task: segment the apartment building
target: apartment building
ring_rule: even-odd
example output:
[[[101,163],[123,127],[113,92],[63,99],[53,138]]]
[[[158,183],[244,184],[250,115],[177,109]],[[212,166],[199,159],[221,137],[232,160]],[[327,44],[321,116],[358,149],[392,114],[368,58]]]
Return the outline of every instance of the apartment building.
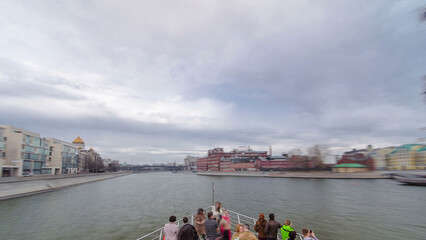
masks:
[[[425,145],[415,144],[405,144],[396,148],[389,154],[388,169],[391,170],[401,170],[408,169],[406,170],[424,169],[424,163],[420,161],[422,154],[422,149],[426,147]]]
[[[49,157],[46,166],[44,174],[50,174],[54,175],[61,174],[77,174],[78,168],[79,148],[71,143],[66,142],[58,139],[52,138],[47,138],[48,143],[49,147]]]
[[[31,174],[37,175],[42,174],[42,169],[46,163],[47,156],[49,153],[48,145],[45,139],[41,138],[40,134],[27,130],[9,125],[0,125],[3,142],[0,144],[3,149],[1,153],[2,157],[0,167],[0,172],[2,177],[15,176],[19,176]]]

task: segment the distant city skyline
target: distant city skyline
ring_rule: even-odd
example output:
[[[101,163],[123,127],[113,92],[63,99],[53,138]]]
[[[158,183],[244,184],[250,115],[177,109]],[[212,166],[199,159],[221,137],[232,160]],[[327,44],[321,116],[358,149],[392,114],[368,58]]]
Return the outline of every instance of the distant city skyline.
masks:
[[[11,125],[39,133],[44,137],[51,137],[70,142],[79,136],[104,157],[131,164],[182,163],[186,155],[205,156],[208,150],[219,146],[228,150],[249,145],[252,149],[268,151],[271,145],[274,156],[298,147],[306,153],[308,148],[316,144],[329,145],[333,155],[339,155],[354,148],[364,148],[370,144],[377,148],[412,143],[425,136],[426,106],[423,99],[426,56],[424,46],[426,39],[426,22],[419,19],[418,9],[425,5],[423,1],[301,1],[270,2],[224,1],[159,1],[151,2],[129,1],[93,1],[32,2],[0,1],[0,124]]]

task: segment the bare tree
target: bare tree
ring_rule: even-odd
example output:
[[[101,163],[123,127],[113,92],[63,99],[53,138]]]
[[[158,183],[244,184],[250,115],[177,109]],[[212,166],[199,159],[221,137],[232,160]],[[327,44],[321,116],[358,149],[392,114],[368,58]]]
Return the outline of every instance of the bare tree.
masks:
[[[293,149],[289,151],[288,155],[291,156],[295,155],[297,156],[301,156],[303,153],[301,149],[299,148],[293,148]]]
[[[324,166],[324,162],[328,156],[331,156],[331,152],[328,145],[320,144],[316,144],[308,149],[308,152],[310,157],[313,162],[314,166],[314,168],[323,168]]]

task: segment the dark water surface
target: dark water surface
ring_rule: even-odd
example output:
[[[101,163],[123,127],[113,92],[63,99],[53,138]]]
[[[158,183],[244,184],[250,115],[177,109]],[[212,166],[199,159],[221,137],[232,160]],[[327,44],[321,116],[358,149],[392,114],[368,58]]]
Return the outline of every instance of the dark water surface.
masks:
[[[179,218],[194,212],[198,207],[207,207],[212,203],[211,185],[214,181],[216,189],[215,199],[221,201],[225,208],[256,218],[261,211],[266,214],[274,212],[278,221],[282,223],[284,219],[291,219],[296,231],[300,232],[303,227],[313,229],[320,240],[333,239],[357,240],[374,239],[426,239],[426,187],[417,187],[405,186],[391,180],[318,180],[302,179],[198,176],[190,174],[148,173],[125,176],[82,185],[48,193],[12,200],[0,201],[0,239],[102,239],[106,240],[125,239],[133,240],[163,226],[170,215],[175,215]]]

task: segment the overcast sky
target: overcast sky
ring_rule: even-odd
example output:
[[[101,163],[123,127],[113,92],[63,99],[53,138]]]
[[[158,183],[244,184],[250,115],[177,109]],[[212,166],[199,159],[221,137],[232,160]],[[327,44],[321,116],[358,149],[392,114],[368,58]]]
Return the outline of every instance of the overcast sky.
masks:
[[[0,124],[12,125],[40,133],[43,137],[54,137],[70,142],[79,136],[104,157],[137,164],[177,162],[182,163],[185,155],[204,156],[210,148],[222,147],[228,150],[248,145],[255,150],[268,150],[271,144],[274,156],[298,147],[305,151],[314,144],[328,144],[334,154],[372,144],[375,148],[416,142],[418,138],[426,136],[420,129],[426,126],[426,105],[421,94],[425,82],[421,79],[426,73],[426,23],[419,20],[418,12],[424,1],[400,0],[306,1],[296,0],[274,1],[183,1],[105,1],[70,0],[66,1],[12,1],[0,1]]]

